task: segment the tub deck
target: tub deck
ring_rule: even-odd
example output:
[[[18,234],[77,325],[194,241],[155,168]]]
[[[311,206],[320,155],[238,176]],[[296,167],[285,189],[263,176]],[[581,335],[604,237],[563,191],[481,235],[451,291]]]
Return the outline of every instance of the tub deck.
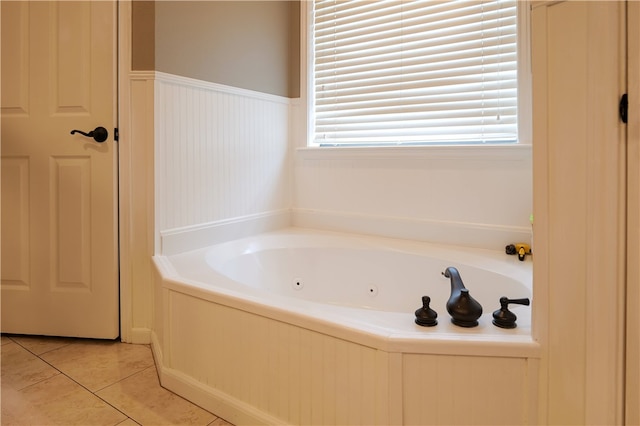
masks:
[[[507,330],[492,326],[491,307],[486,307],[478,327],[467,329],[451,324],[444,306],[433,306],[439,313],[438,326],[426,328],[415,324],[413,311],[421,305],[419,296],[409,313],[317,302],[237,282],[222,265],[252,247],[258,252],[266,249],[265,242],[260,236],[176,255],[155,257],[156,275],[156,320],[153,335],[153,346],[163,385],[238,424],[446,424],[536,424],[535,389],[539,364],[539,345],[530,337],[529,307],[516,307],[519,328]],[[499,253],[429,245],[415,242],[345,235],[341,249],[356,243],[415,254],[446,257],[454,252],[469,265],[482,265],[490,270],[517,271],[519,281],[530,277],[530,265]],[[293,235],[342,237],[331,233],[288,229],[269,234],[279,245]],[[454,410],[451,403],[464,399],[466,410]],[[213,256],[221,263],[212,266]],[[505,393],[507,386],[518,391]]]

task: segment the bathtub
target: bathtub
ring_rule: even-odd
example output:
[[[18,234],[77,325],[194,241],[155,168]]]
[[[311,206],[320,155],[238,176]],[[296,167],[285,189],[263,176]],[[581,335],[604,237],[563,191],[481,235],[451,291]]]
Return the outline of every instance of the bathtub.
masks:
[[[154,258],[156,269],[156,320],[152,340],[163,385],[237,424],[390,424],[503,423],[535,424],[535,395],[539,347],[531,337],[531,306],[509,306],[518,318],[516,329],[503,329],[492,325],[492,312],[500,307],[499,297],[532,298],[532,263],[497,251],[441,246],[420,242],[291,228],[226,242],[193,251]],[[464,328],[452,324],[445,307],[450,291],[449,279],[441,274],[449,266],[457,267],[471,295],[484,306],[478,327]],[[414,313],[426,294],[431,297],[431,307],[438,312],[438,324],[432,328],[416,325]],[[463,397],[465,410],[454,409],[453,401]]]

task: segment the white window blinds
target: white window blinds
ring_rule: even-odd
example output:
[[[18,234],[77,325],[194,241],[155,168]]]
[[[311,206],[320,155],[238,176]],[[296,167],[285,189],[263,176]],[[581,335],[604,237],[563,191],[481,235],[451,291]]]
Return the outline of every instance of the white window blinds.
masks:
[[[516,0],[472,1],[376,0],[316,0],[314,4],[313,32],[314,44],[314,99],[315,143],[322,145],[376,144],[383,145],[433,143],[496,143],[517,141],[517,101]]]

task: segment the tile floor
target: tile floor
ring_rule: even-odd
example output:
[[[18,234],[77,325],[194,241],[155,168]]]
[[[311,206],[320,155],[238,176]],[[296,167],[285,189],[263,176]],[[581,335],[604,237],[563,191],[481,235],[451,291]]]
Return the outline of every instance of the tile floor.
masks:
[[[116,425],[123,426],[146,425],[206,425],[229,426],[230,424],[160,386],[150,347],[146,345],[135,345],[118,342],[83,339],[2,335],[0,342],[1,364],[1,412],[0,425],[36,425],[40,426],[57,425]]]

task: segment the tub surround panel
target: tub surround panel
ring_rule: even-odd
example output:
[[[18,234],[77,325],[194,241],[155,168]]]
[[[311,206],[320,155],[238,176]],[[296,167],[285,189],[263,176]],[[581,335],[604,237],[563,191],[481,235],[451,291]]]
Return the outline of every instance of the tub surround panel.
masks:
[[[156,231],[187,227],[283,210],[290,208],[290,152],[288,142],[289,102],[286,98],[155,72],[155,131]]]
[[[501,250],[508,243],[518,241],[529,242],[531,237],[531,228],[522,227],[425,220],[400,217],[386,217],[374,215],[292,208],[288,209],[245,216],[160,231],[159,254],[170,255],[201,248],[218,243],[287,227],[291,225],[298,227],[387,237],[454,245]]]
[[[202,382],[216,390],[217,395],[255,408],[266,415],[263,421],[277,419],[277,423],[306,424],[387,424],[386,403],[386,389],[377,389],[380,382],[385,385],[386,380],[378,380],[379,372],[387,370],[386,353],[341,340],[217,304],[212,307],[209,303],[175,292],[170,292],[172,322],[171,320],[170,367]],[[238,419],[220,414],[234,424]],[[198,350],[193,350],[193,343],[200,341]],[[201,339],[203,331],[209,339]]]
[[[297,227],[321,229],[334,231],[355,233],[438,243],[492,249],[501,249],[507,244],[514,242],[529,242],[531,237],[531,228],[513,226],[491,225],[480,223],[468,223],[448,221],[441,221],[415,218],[378,216],[373,214],[351,213],[294,208],[292,214],[292,224]]]
[[[295,159],[294,204],[294,223],[303,226],[316,226],[334,230],[367,233],[440,242],[496,248],[511,242],[529,242],[531,231],[529,216],[532,210],[531,192],[532,182],[531,147],[526,145],[510,146],[387,148],[331,148],[297,149]]]
[[[347,316],[343,310],[331,313],[335,317],[325,318],[331,309],[324,309],[317,312],[315,318],[308,318],[309,312],[304,309],[310,305],[300,301],[300,308],[283,305],[264,304],[264,298],[257,297],[249,291],[241,297],[237,294],[222,294],[212,295],[210,290],[190,280],[188,287],[180,279],[166,278],[160,284],[168,291],[183,294],[208,302],[247,312],[306,329],[325,335],[330,335],[343,340],[392,353],[404,353],[431,354],[453,356],[472,356],[528,358],[537,358],[541,355],[539,345],[527,336],[508,332],[504,334],[490,323],[490,314],[481,320],[482,324],[479,329],[462,329],[450,324],[447,318],[440,321],[438,326],[428,330],[431,338],[427,341],[418,339],[414,331],[404,333],[393,333],[375,326],[367,327],[367,322],[361,318],[356,320],[359,328],[354,328],[354,318]],[[166,298],[160,305],[159,317],[164,319],[162,323],[166,330],[170,327],[165,313],[167,306]],[[156,257],[159,267],[167,268],[165,261],[160,257]],[[389,325],[394,327],[407,325],[397,319]],[[373,310],[367,319],[373,321],[376,314]],[[441,318],[447,315],[446,311],[439,309]],[[412,325],[413,318],[410,314],[408,323]]]
[[[167,310],[165,335],[163,340],[154,333],[153,344],[163,386],[180,394],[236,424],[364,424],[368,425],[405,424],[536,424],[528,392],[536,378],[537,370],[531,371],[527,358],[515,358],[392,353],[362,345],[256,314],[208,301],[172,290],[163,293]]]
[[[164,255],[170,255],[197,249],[227,241],[287,227],[291,224],[291,214],[290,209],[262,213],[220,221],[160,231],[161,243],[160,253]]]
[[[508,425],[537,424],[534,418],[529,418],[527,403],[528,388],[531,382],[523,372],[527,369],[528,360],[515,358],[457,357],[447,357],[435,355],[425,355],[403,354],[403,365],[404,424],[414,425],[477,424]]]

